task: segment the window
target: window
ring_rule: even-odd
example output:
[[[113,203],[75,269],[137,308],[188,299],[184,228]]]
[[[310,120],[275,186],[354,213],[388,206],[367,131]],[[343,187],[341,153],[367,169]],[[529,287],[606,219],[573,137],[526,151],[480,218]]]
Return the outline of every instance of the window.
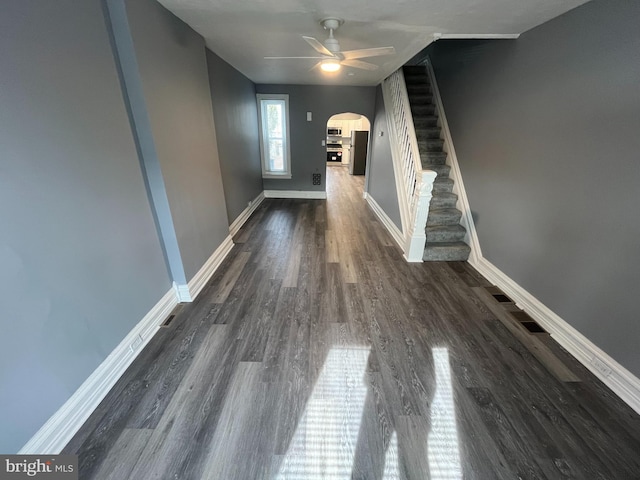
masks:
[[[277,95],[257,94],[259,109],[260,144],[261,150],[263,178],[280,178],[291,179],[290,163],[288,95]]]

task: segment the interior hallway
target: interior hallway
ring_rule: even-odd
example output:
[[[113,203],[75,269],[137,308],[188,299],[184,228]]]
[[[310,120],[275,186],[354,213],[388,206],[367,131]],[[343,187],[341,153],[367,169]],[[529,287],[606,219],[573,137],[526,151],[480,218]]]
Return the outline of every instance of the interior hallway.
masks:
[[[498,304],[488,283],[465,263],[406,264],[397,247],[362,199],[363,177],[350,177],[345,167],[329,167],[327,173],[328,200],[265,200],[235,238],[236,246],[195,302],[187,305],[150,342],[64,452],[80,454],[80,479],[385,479],[527,479],[538,478],[615,479],[640,478],[640,418],[544,334],[531,334],[509,318],[510,303]]]

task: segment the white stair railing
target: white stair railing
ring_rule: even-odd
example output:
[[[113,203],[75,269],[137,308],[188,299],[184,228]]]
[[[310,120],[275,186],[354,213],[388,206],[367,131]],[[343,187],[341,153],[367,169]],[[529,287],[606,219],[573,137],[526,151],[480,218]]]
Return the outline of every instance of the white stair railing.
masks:
[[[383,81],[382,89],[390,138],[390,143],[401,217],[404,246],[404,256],[408,262],[421,262],[423,255],[426,239],[426,234],[425,230],[434,181],[437,175],[434,171],[422,169],[421,161],[403,72],[399,69]]]

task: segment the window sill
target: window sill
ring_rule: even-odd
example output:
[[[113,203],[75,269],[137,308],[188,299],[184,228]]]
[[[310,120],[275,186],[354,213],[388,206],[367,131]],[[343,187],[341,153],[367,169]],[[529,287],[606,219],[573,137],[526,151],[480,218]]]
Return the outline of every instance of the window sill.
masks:
[[[262,177],[264,179],[291,179],[293,175],[289,174],[263,174]]]

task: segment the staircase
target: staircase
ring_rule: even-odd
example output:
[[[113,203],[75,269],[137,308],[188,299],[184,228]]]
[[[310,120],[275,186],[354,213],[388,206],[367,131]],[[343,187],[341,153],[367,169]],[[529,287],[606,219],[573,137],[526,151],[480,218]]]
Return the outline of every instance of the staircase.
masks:
[[[467,230],[460,224],[462,212],[456,208],[457,195],[452,192],[454,180],[449,177],[450,167],[446,164],[447,154],[443,149],[444,142],[441,138],[436,107],[426,67],[420,66],[404,66],[403,70],[423,169],[433,170],[437,173],[426,226],[426,243],[423,257],[423,261],[467,261],[471,249],[463,240]]]

